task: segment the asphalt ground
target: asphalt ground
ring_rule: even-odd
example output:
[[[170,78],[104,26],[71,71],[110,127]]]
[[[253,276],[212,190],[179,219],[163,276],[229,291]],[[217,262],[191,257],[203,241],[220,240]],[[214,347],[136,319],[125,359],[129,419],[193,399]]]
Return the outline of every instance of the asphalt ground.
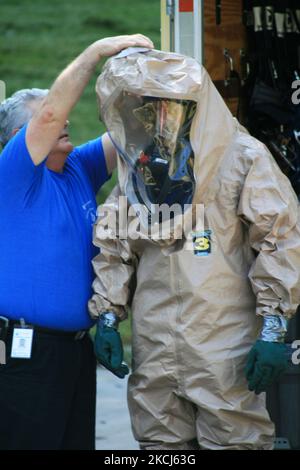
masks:
[[[97,403],[96,426],[96,450],[137,450],[139,447],[132,434],[129,414],[127,406],[127,377],[123,380],[116,377],[110,372],[101,367],[98,367],[97,374]]]

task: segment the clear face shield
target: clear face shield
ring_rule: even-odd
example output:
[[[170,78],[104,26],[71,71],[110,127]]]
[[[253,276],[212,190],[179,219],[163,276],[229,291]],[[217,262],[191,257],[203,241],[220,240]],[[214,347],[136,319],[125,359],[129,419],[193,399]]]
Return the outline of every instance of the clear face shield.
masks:
[[[123,92],[114,104],[121,119],[124,132],[123,139],[119,138],[117,132],[113,133],[112,139],[120,154],[129,168],[129,176],[126,191],[131,203],[135,202],[146,206],[150,214],[154,211],[153,205],[167,204],[169,206],[179,204],[183,211],[185,205],[191,204],[194,195],[195,183],[193,171],[194,165],[194,154],[190,142],[190,132],[192,121],[196,111],[196,101],[169,99],[135,95],[127,92]]]

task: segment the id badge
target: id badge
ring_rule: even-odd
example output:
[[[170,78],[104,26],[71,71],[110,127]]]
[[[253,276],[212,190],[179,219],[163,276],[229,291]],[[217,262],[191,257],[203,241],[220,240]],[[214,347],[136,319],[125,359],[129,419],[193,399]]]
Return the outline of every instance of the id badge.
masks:
[[[33,338],[33,333],[34,331],[32,327],[28,327],[24,328],[20,327],[15,327],[13,331],[13,335],[11,353],[11,358],[30,359],[31,357]]]

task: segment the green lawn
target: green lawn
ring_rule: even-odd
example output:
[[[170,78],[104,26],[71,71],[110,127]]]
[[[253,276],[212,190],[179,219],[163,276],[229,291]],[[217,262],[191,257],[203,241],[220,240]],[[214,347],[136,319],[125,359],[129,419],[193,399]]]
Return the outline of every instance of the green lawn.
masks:
[[[160,48],[160,0],[0,0],[0,80],[6,81],[7,97],[18,89],[35,87],[48,88],[61,70],[88,45],[94,41],[103,37],[140,32],[150,37],[154,42],[156,47]],[[100,65],[94,79],[90,83],[80,101],[71,115],[71,136],[74,144],[79,144],[98,135],[105,128],[99,122],[94,88],[95,80],[101,69]],[[102,200],[114,184],[115,178],[102,189],[98,199]]]

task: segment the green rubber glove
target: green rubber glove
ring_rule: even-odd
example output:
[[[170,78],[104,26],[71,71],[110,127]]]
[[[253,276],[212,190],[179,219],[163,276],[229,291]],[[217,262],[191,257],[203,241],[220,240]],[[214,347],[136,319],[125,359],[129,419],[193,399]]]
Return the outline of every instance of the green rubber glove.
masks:
[[[245,370],[249,390],[258,394],[266,390],[288,367],[288,349],[284,343],[263,341],[261,340],[257,340],[249,353]]]
[[[119,332],[114,328],[106,326],[103,327],[98,324],[94,342],[94,348],[95,354],[98,360],[103,366],[109,370],[115,375],[120,378],[124,378],[129,372],[128,366],[123,362],[123,347],[121,338]]]

